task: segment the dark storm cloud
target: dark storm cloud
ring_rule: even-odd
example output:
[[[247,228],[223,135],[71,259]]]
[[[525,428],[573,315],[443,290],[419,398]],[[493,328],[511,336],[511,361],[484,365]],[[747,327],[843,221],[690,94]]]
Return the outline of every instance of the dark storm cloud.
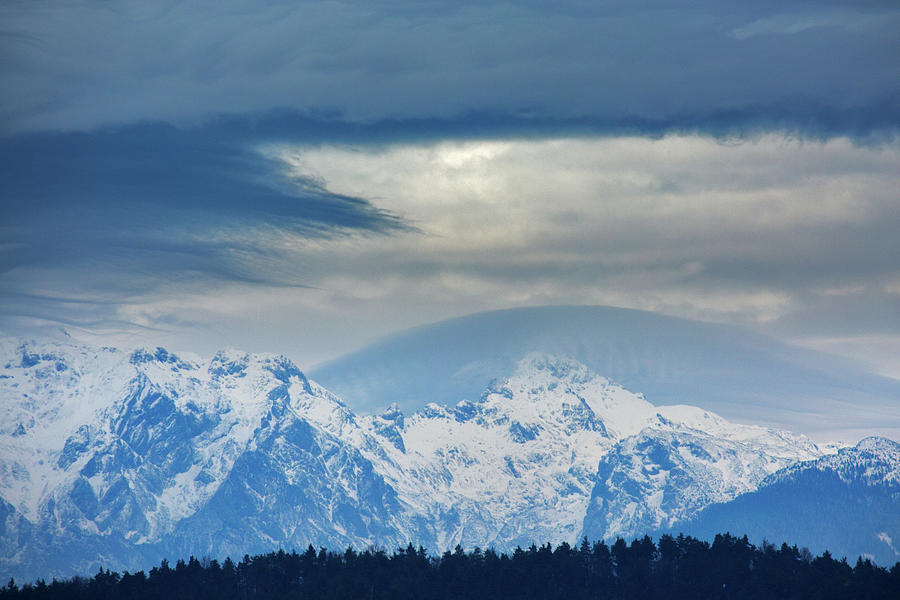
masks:
[[[4,302],[30,314],[81,314],[90,309],[79,305],[77,294],[85,294],[105,312],[104,298],[114,303],[157,288],[164,283],[206,280],[303,286],[302,270],[285,258],[281,248],[283,237],[325,238],[353,233],[380,234],[409,228],[399,219],[363,199],[332,193],[318,181],[288,176],[280,163],[259,153],[237,130],[227,137],[209,129],[180,130],[167,125],[141,125],[101,132],[26,135],[0,141],[0,272],[5,277]],[[22,295],[23,290],[43,290],[39,294]]]
[[[186,123],[224,114],[253,114],[279,108],[343,123],[416,122],[419,127],[471,127],[486,123],[469,119],[473,113],[500,116],[487,125],[530,131],[560,120],[573,128],[651,131],[682,129],[732,133],[744,129],[796,129],[820,135],[864,135],[897,128],[900,111],[900,12],[895,3],[785,2],[482,2],[240,2],[225,0],[213,3],[10,2],[0,8],[5,33],[0,38],[0,126],[4,131],[78,129],[150,119]]]

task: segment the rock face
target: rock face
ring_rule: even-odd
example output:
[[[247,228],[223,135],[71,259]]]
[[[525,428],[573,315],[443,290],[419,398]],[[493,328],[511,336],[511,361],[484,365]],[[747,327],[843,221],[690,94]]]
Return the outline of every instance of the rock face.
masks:
[[[133,570],[151,567],[164,557],[241,555],[275,548],[399,546],[411,541],[439,551],[459,544],[506,549],[548,541],[577,541],[581,536],[612,537],[672,526],[747,493],[803,461],[831,459],[805,437],[757,427],[732,424],[705,410],[683,406],[657,407],[574,361],[534,353],[489,386],[479,399],[448,406],[433,404],[406,416],[395,406],[378,415],[359,417],[284,357],[228,351],[207,359],[155,349],[123,350],[5,340],[0,347],[0,577],[24,579],[93,572],[100,566]]]

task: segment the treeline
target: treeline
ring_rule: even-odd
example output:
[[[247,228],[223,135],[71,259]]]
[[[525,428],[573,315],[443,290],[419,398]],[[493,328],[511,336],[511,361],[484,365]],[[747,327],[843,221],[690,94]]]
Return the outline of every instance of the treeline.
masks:
[[[88,599],[243,600],[256,599],[425,600],[482,598],[487,599],[695,599],[900,599],[900,562],[888,570],[860,558],[852,568],[845,559],[836,560],[827,552],[817,558],[795,546],[753,545],[746,538],[718,534],[712,544],[691,537],[663,535],[656,544],[648,536],[628,544],[620,538],[613,544],[584,542],[577,548],[564,543],[554,548],[548,544],[502,555],[492,550],[452,551],[436,557],[412,545],[389,554],[382,550],[332,552],[311,547],[303,553],[281,551],[252,557],[246,555],[240,562],[190,559],[172,566],[166,561],[146,572],[120,574],[101,569],[93,578],[79,577],[48,583],[40,581],[19,587],[13,580],[0,591],[0,599]]]

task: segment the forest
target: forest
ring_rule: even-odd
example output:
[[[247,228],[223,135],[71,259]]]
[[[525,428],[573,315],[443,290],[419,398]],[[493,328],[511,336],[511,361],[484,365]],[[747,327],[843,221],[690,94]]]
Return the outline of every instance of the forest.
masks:
[[[548,544],[501,554],[491,549],[453,550],[436,556],[412,545],[389,552],[376,548],[335,552],[310,546],[304,553],[281,551],[244,558],[239,561],[189,558],[172,565],[165,560],[148,571],[118,573],[101,569],[93,576],[21,584],[11,581],[0,590],[0,599],[145,599],[186,600],[315,599],[368,600],[519,599],[612,600],[641,599],[891,599],[900,599],[900,562],[887,569],[860,557],[852,567],[845,558],[838,560],[826,551],[819,557],[793,546],[764,543],[757,547],[744,538],[721,533],[710,543],[692,537],[663,535],[656,541],[646,536],[629,544],[621,538],[612,543],[583,541],[577,548],[564,543],[554,547]]]

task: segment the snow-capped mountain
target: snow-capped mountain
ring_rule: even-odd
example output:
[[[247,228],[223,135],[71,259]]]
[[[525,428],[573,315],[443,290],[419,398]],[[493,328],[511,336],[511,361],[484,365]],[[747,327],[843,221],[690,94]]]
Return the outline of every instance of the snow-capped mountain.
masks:
[[[690,407],[660,407],[654,421],[637,434],[620,441],[600,460],[597,480],[584,521],[584,534],[592,539],[639,535],[647,531],[665,528],[691,517],[710,504],[727,502],[744,493],[754,490],[766,477],[799,460],[809,460],[819,456],[822,451],[805,437],[766,428],[731,424],[711,413]]]
[[[688,517],[710,503],[726,500],[752,488],[767,475],[793,462],[819,456],[820,450],[806,438],[759,427],[732,424],[709,412],[686,406],[657,407],[574,361],[533,354],[521,360],[510,378],[494,383],[477,402],[463,401],[451,409],[433,404],[400,422],[391,414],[369,420],[371,430],[399,443],[389,445],[390,463],[372,461],[396,469],[380,471],[408,504],[437,523],[436,536],[440,547],[487,545],[510,548],[540,540],[576,541],[584,532],[596,538],[632,534],[641,526]],[[645,441],[660,434],[668,437],[671,444],[693,449],[697,456],[687,455],[691,468],[678,475],[669,458],[650,448]],[[601,530],[594,526],[599,508],[598,462],[609,498],[602,507],[616,512],[617,517]],[[642,479],[640,483],[606,475],[611,464],[620,470],[629,465]],[[637,520],[635,512],[651,511],[653,517]],[[700,451],[704,442],[715,458]],[[668,485],[668,491],[665,473],[673,473]]]
[[[285,357],[229,351],[204,359],[159,348],[130,350],[3,340],[0,353],[0,576],[30,577],[93,571],[99,565],[122,569],[146,568],[164,557],[240,555],[279,547],[401,545],[411,541],[439,551],[460,544],[504,549],[546,541],[577,541],[583,534],[608,537],[676,523],[747,492],[781,468],[825,454],[807,438],[760,427],[733,424],[712,413],[688,406],[657,407],[572,360],[530,354],[509,373],[500,375],[476,401],[464,400],[450,407],[433,403],[407,416],[395,407],[378,415],[357,417],[342,401],[312,381]]]
[[[368,421],[371,430],[387,441],[391,460],[381,472],[408,504],[437,524],[436,536],[439,547],[452,547],[456,544],[508,547],[544,539],[573,540],[579,535],[586,502],[592,487],[598,461],[617,437],[638,430],[648,404],[643,399],[587,371],[582,365],[532,355],[521,362],[513,376],[490,387],[477,402],[463,401],[451,408],[432,404],[400,421],[396,409]]]
[[[864,555],[883,565],[892,565],[900,560],[900,444],[881,437],[868,437],[853,447],[842,448],[835,453],[813,460],[794,464],[764,479],[757,488],[729,502],[711,505],[689,520],[669,529],[703,537],[727,530],[744,532],[757,544],[765,539],[806,546],[816,553],[828,550],[837,557],[846,556],[852,562],[857,556]]]
[[[841,448],[834,453],[812,461],[797,463],[775,474],[763,483],[767,486],[795,478],[798,473],[815,471],[832,473],[845,483],[859,483],[872,487],[888,487],[900,490],[900,444],[882,437],[872,436],[860,441],[856,446]]]
[[[149,554],[191,552],[199,554],[238,553],[319,541],[332,545],[403,542],[418,535],[399,519],[407,513],[360,449],[376,457],[378,440],[368,435],[339,400],[310,381],[285,357],[221,352],[208,361],[173,355],[164,350],[124,352],[114,350],[28,344],[4,348],[2,379],[3,428],[0,432],[0,496],[7,504],[7,529],[29,540],[2,558],[53,571],[83,569],[102,561],[111,566],[134,569]]]

